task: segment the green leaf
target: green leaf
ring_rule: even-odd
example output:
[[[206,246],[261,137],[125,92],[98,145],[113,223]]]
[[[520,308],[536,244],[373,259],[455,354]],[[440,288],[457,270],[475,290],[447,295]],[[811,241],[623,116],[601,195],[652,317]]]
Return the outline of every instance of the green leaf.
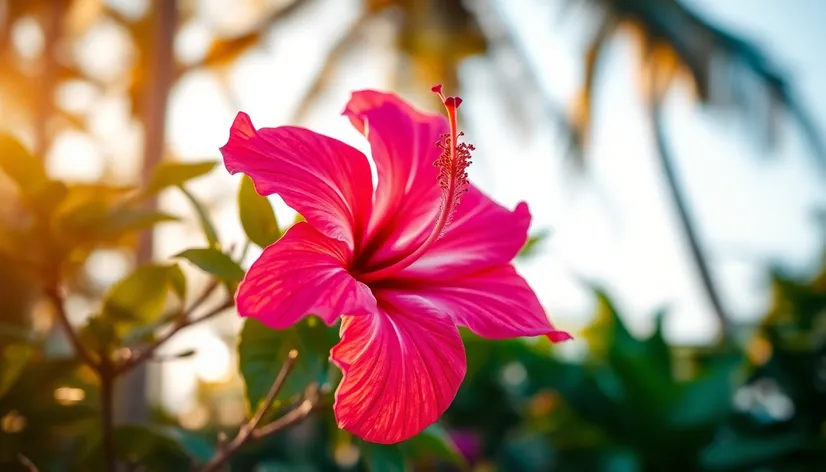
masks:
[[[114,351],[118,337],[116,332],[114,320],[98,315],[93,315],[81,329],[79,333],[79,337],[84,346],[88,346],[93,353],[107,357]]]
[[[360,448],[364,464],[369,472],[404,472],[407,470],[404,453],[399,445],[385,445],[362,442]]]
[[[419,434],[401,444],[402,449],[406,456],[409,456],[415,459],[432,457],[437,458],[450,464],[463,468],[467,465],[462,455],[443,427],[439,423],[435,423],[427,428]]]
[[[188,200],[189,200],[195,211],[199,220],[199,223],[210,246],[216,248],[219,244],[219,239],[216,231],[210,219],[207,211],[196,197],[183,187],[179,187]]]
[[[25,195],[28,203],[32,209],[43,215],[51,215],[68,194],[68,187],[63,182],[52,180],[47,180],[28,191]]]
[[[716,440],[707,447],[701,454],[701,462],[705,468],[713,470],[723,470],[742,469],[760,464],[804,448],[808,437],[801,432],[790,432],[785,434],[778,434],[765,437],[750,437],[734,436],[727,439]]]
[[[2,363],[0,363],[0,398],[12,388],[22,373],[24,368],[35,352],[35,347],[19,343],[7,345],[3,350],[2,355]]]
[[[248,405],[251,411],[255,409],[267,394],[290,350],[294,349],[298,351],[298,357],[293,370],[277,398],[286,399],[301,394],[307,385],[314,382],[321,384],[327,381],[329,351],[337,341],[336,330],[328,327],[314,317],[309,317],[292,327],[284,330],[274,330],[251,318],[245,319],[238,347],[240,369],[246,386]]]
[[[162,472],[175,472],[191,469],[193,461],[181,444],[167,434],[164,429],[141,425],[123,425],[116,428],[115,435],[116,454],[119,460],[131,464],[138,464],[147,470]],[[97,450],[95,456],[103,451]]]
[[[166,436],[171,438],[181,445],[184,450],[199,463],[204,463],[211,459],[215,452],[215,445],[205,439],[201,433],[172,426],[160,426],[155,428]]]
[[[551,234],[550,230],[543,229],[532,235],[530,235],[518,254],[517,253],[517,258],[528,258],[536,254],[537,251],[544,242]]]
[[[233,260],[227,255],[215,248],[194,248],[183,251],[175,256],[177,258],[182,258],[186,259],[207,273],[211,274],[233,287],[237,285],[244,277],[244,270]]]
[[[0,135],[0,169],[12,179],[18,186],[24,194],[30,194],[43,185],[48,179],[45,168],[42,161],[32,154],[18,141],[10,135],[4,133]]]
[[[165,306],[169,289],[173,285],[172,279],[178,277],[173,275],[178,266],[159,265],[150,264],[140,267],[115,285],[104,299],[102,313],[103,318],[112,321],[120,321],[136,323],[150,323],[156,320],[162,313]]]
[[[742,364],[743,358],[739,355],[721,356],[715,359],[705,372],[685,386],[680,397],[672,406],[669,415],[669,420],[673,427],[682,428],[697,427],[707,425],[713,426],[725,420],[732,412],[732,399],[738,384],[736,374]]]
[[[165,313],[153,322],[136,326],[123,335],[122,338],[124,345],[132,345],[141,342],[148,342],[154,339],[154,335],[159,329],[172,322],[182,315],[179,309]]]
[[[169,187],[182,185],[188,181],[206,174],[210,172],[215,166],[217,162],[209,161],[187,163],[179,162],[165,162],[161,163],[155,168],[152,176],[143,193],[145,195],[153,195]]]
[[[151,209],[130,207],[119,207],[108,214],[106,219],[101,224],[93,236],[103,240],[109,240],[118,238],[128,233],[142,230],[150,228],[160,223],[179,221],[178,217],[166,213]]]
[[[278,240],[281,235],[273,209],[268,199],[258,194],[250,177],[244,176],[241,182],[238,197],[239,213],[242,226],[249,240],[262,248],[266,247]]]
[[[28,327],[16,324],[0,322],[0,340],[5,338],[17,341],[33,342],[36,338],[34,332],[30,329]]]
[[[143,207],[141,203],[133,200],[123,200],[124,188],[100,186],[95,187],[85,186],[74,186],[69,189],[65,200],[59,207],[54,219],[55,232],[71,244],[82,245],[116,241],[127,234],[146,229],[163,222],[176,221],[176,217],[156,210]]]
[[[181,359],[188,358],[193,356],[198,352],[194,349],[189,349],[177,353],[168,357],[170,359]]]
[[[169,267],[169,274],[168,274],[170,283],[173,290],[182,302],[186,301],[187,287],[187,278],[178,264],[175,264]]]

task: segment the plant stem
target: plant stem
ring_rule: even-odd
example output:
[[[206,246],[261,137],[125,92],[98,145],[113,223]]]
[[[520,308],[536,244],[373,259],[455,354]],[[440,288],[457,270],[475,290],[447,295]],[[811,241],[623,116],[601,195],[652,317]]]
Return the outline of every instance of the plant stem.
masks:
[[[219,448],[217,452],[202,468],[201,472],[216,472],[249,440],[262,438],[280,431],[293,424],[303,419],[312,411],[312,407],[316,399],[316,395],[304,400],[302,405],[281,418],[266,426],[268,432],[265,436],[256,429],[268,411],[284,384],[288,375],[292,370],[298,355],[297,351],[292,350],[289,354],[264,400],[258,407],[252,418],[242,426],[234,439],[224,446]]]
[[[61,326],[75,353],[82,362],[97,372],[100,364],[92,357],[88,350],[84,347],[70,323],[64,306],[63,299],[56,285],[51,285],[45,288],[45,294],[52,304],[55,310],[57,321]]]
[[[113,386],[115,378],[111,369],[105,362],[101,367],[99,374],[100,378],[101,421],[102,429],[103,453],[106,472],[116,472],[116,452],[114,428],[114,393]]]
[[[184,328],[200,323],[220,314],[234,305],[232,298],[228,298],[226,301],[194,320],[189,318],[192,311],[200,304],[197,300],[189,310],[183,314],[179,321],[174,324],[171,330],[137,353],[115,369],[115,375],[118,376],[128,372],[147,361],[151,358],[159,347]]]

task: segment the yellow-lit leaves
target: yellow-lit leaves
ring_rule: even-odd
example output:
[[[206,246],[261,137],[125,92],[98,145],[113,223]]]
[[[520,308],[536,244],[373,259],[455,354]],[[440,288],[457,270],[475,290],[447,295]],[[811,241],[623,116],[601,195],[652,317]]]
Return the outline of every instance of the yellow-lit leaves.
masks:
[[[6,345],[0,354],[0,398],[13,387],[29,360],[35,352],[35,348],[30,345],[20,343]]]
[[[21,190],[25,194],[31,193],[34,189],[44,184],[48,179],[45,169],[41,161],[27,150],[24,146],[11,136],[4,134],[0,134],[0,168]]]
[[[109,291],[103,303],[102,314],[105,320],[141,324],[150,323],[160,317],[166,305],[168,294],[171,289],[181,300],[185,295],[185,279],[178,265],[156,265],[152,264],[140,267],[118,283]]]
[[[281,235],[273,209],[267,198],[258,194],[255,189],[252,181],[248,176],[244,176],[241,183],[238,196],[239,213],[242,226],[249,240],[263,249],[279,239]]]
[[[124,197],[132,189],[99,185],[74,185],[69,188],[66,196],[54,214],[53,232],[69,245],[73,247],[115,242],[125,235],[137,231],[149,228],[158,223],[177,220],[175,216],[144,207],[140,202]]]
[[[210,247],[218,247],[219,243],[219,239],[217,233],[206,209],[200,201],[191,193],[182,187],[179,187],[192,206],[197,216],[200,225]]]
[[[180,162],[163,162],[156,167],[144,191],[145,195],[153,195],[171,186],[179,186],[190,180],[204,175],[208,173],[215,167],[216,163],[211,161],[186,163]]]
[[[184,258],[204,271],[216,277],[226,284],[232,293],[239,282],[241,281],[244,275],[244,271],[231,257],[214,247],[207,248],[195,248],[186,250],[175,257]]]
[[[237,37],[226,39],[215,40],[206,56],[200,64],[206,67],[217,68],[221,68],[231,64],[236,60],[244,53],[259,43],[261,39],[262,35],[260,31],[254,31]]]

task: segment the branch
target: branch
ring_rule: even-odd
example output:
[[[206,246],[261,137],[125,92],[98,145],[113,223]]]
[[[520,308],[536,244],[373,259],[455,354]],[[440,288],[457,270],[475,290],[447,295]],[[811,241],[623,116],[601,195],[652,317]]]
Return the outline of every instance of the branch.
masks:
[[[97,372],[100,370],[100,363],[94,359],[90,353],[81,342],[76,332],[69,321],[65,310],[63,297],[56,286],[49,286],[45,288],[45,295],[51,302],[55,309],[55,313],[56,317],[78,358],[85,364]]]
[[[252,440],[256,441],[273,435],[307,418],[313,412],[318,410],[321,406],[319,399],[317,386],[314,384],[307,388],[304,401],[297,407],[282,417],[252,432]]]
[[[193,302],[191,306],[184,312],[174,324],[172,329],[136,354],[131,356],[121,365],[115,369],[115,375],[119,376],[129,371],[152,358],[157,349],[184,328],[197,324],[212,318],[234,305],[233,297],[228,297],[223,303],[197,318],[191,320],[191,315],[202,305],[218,286],[218,280],[213,280]]]
[[[26,456],[19,452],[17,455],[18,462],[29,472],[39,472],[38,469],[33,462],[30,461]]]
[[[257,440],[282,430],[306,417],[312,410],[312,406],[316,401],[317,396],[309,395],[301,405],[283,417],[259,430],[257,428],[262,419],[269,410],[285,382],[287,377],[294,367],[298,354],[297,350],[291,350],[288,355],[266,397],[260,404],[252,418],[242,426],[234,439],[224,446],[219,448],[218,452],[204,465],[200,472],[213,472],[217,470],[225,463],[247,442],[252,439]]]

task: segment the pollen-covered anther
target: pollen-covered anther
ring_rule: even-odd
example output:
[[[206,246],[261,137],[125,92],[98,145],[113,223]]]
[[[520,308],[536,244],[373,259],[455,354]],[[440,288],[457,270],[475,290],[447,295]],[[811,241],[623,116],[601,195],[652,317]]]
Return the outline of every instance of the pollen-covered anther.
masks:
[[[438,95],[446,109],[449,127],[449,132],[441,135],[439,141],[434,144],[441,150],[440,156],[434,161],[434,166],[439,167],[438,182],[442,194],[438,213],[430,234],[412,253],[390,265],[368,274],[371,280],[376,280],[388,277],[406,268],[421,256],[429,247],[443,236],[448,229],[462,197],[469,189],[468,175],[466,171],[471,162],[471,152],[475,149],[473,145],[457,141],[465,134],[457,131],[457,110],[463,101],[457,96],[447,97],[443,94],[441,85],[435,85],[431,90]]]

